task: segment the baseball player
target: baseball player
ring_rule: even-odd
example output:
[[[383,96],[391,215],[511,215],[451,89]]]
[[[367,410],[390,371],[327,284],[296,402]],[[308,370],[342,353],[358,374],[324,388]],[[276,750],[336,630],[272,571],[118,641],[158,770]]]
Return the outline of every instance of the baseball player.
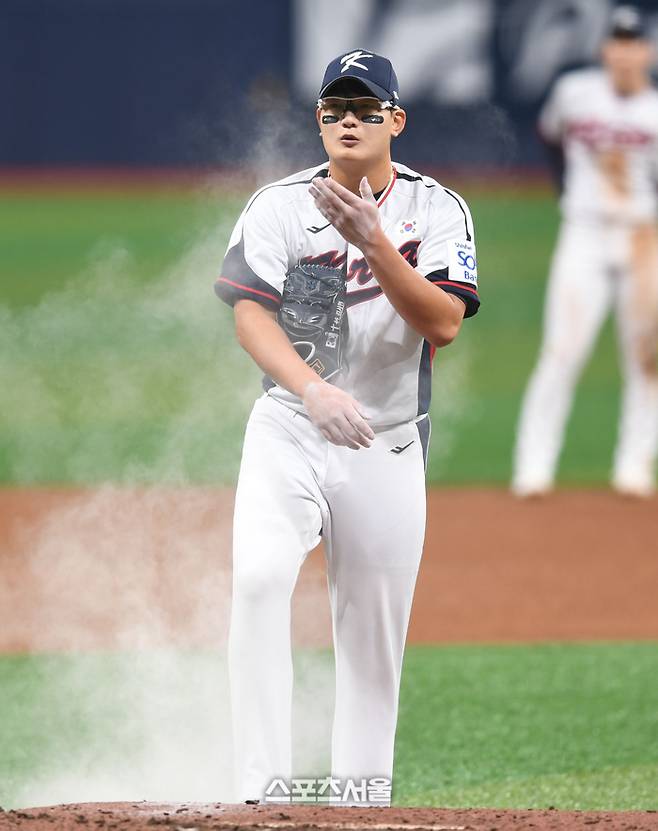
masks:
[[[332,794],[338,802],[369,804],[368,794],[337,795],[348,779],[361,784],[374,778],[391,782],[402,656],[425,530],[425,469],[430,431],[429,409],[432,362],[436,348],[449,344],[479,305],[472,218],[462,198],[433,180],[391,160],[390,145],[406,126],[396,76],[389,60],[366,50],[353,50],[328,64],[315,114],[329,161],[259,189],[247,202],[230,239],[216,293],[234,308],[237,339],[264,372],[263,394],[256,400],[247,425],[236,495],[233,532],[233,589],[228,655],[238,799],[262,801],[275,777],[291,777],[291,595],[306,554],[324,539],[333,630],[336,682],[332,746]]]
[[[654,466],[658,442],[658,373],[656,363],[658,336],[658,238],[656,221],[658,170],[658,92],[651,87],[650,70],[654,56],[639,11],[626,5],[615,10],[602,51],[603,67],[570,72],[557,81],[540,115],[539,128],[545,141],[564,152],[564,187],[561,203],[563,219],[548,281],[543,340],[538,361],[524,397],[517,436],[512,487],[519,496],[541,495],[551,488],[576,383],[607,313],[615,308],[624,383],[620,423],[612,479],[613,488],[624,494],[648,497],[654,490]]]

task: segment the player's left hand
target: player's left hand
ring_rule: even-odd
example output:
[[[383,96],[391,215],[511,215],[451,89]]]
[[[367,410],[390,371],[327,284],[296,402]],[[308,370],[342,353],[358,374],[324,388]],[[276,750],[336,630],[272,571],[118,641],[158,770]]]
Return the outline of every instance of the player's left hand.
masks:
[[[308,192],[313,196],[316,206],[321,213],[338,231],[345,240],[363,250],[374,241],[380,228],[380,218],[376,200],[367,178],[363,177],[359,186],[361,196],[357,196],[349,190],[331,178],[314,178]]]

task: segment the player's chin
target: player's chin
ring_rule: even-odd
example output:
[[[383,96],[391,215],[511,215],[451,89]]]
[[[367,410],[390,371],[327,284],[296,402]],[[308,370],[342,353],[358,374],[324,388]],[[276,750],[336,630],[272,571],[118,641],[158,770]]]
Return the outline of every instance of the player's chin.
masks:
[[[338,161],[345,162],[351,161],[360,162],[367,161],[371,156],[371,152],[359,142],[350,146],[339,142],[333,146],[331,156]]]

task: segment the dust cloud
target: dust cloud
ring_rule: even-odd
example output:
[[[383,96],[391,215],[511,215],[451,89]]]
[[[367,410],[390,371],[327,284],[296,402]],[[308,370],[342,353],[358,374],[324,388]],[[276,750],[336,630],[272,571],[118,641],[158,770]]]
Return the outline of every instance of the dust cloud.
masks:
[[[6,808],[79,801],[166,800],[231,801],[232,795],[230,710],[226,666],[226,640],[230,610],[231,486],[237,474],[243,430],[251,404],[260,393],[260,372],[235,342],[231,311],[214,297],[212,287],[236,213],[205,226],[176,263],[151,282],[137,279],[137,256],[121,240],[101,239],[89,253],[87,266],[66,287],[46,294],[36,306],[0,306],[0,433],[5,437],[2,458],[5,478],[26,489],[6,491],[0,503],[0,643],[5,654],[0,665],[0,742],[5,762],[0,764],[0,804]],[[294,753],[300,770],[312,771],[325,762],[317,743],[327,746],[333,691],[332,666],[327,653],[301,652],[295,710],[315,713],[312,724],[300,716]],[[316,616],[318,600],[307,604],[310,590],[328,601],[325,587],[314,582],[300,608]],[[198,195],[204,201],[218,196],[210,185]]]
[[[430,439],[429,458],[428,462],[441,478],[445,474],[447,479],[452,472],[446,469],[446,463],[461,436],[477,423],[478,403],[473,393],[470,379],[472,374],[473,348],[467,332],[461,332],[459,338],[459,342],[454,347],[438,350],[435,354],[433,365],[433,389],[431,413],[432,430]]]

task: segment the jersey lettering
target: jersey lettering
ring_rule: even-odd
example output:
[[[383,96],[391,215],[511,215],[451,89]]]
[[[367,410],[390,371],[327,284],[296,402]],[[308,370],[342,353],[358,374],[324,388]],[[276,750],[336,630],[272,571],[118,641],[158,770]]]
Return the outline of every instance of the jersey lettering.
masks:
[[[567,131],[568,136],[581,141],[591,147],[607,146],[638,147],[649,144],[654,140],[654,136],[647,132],[636,128],[626,127],[618,127],[593,120],[571,122],[568,126]]]
[[[301,259],[301,265],[314,264],[339,268],[345,264],[347,254],[333,250],[314,256],[308,256]],[[366,285],[373,277],[365,258],[359,258],[351,261],[346,276],[346,282],[354,281],[360,286]],[[413,267],[417,267],[417,252],[420,240],[408,240],[397,249],[405,260]]]

